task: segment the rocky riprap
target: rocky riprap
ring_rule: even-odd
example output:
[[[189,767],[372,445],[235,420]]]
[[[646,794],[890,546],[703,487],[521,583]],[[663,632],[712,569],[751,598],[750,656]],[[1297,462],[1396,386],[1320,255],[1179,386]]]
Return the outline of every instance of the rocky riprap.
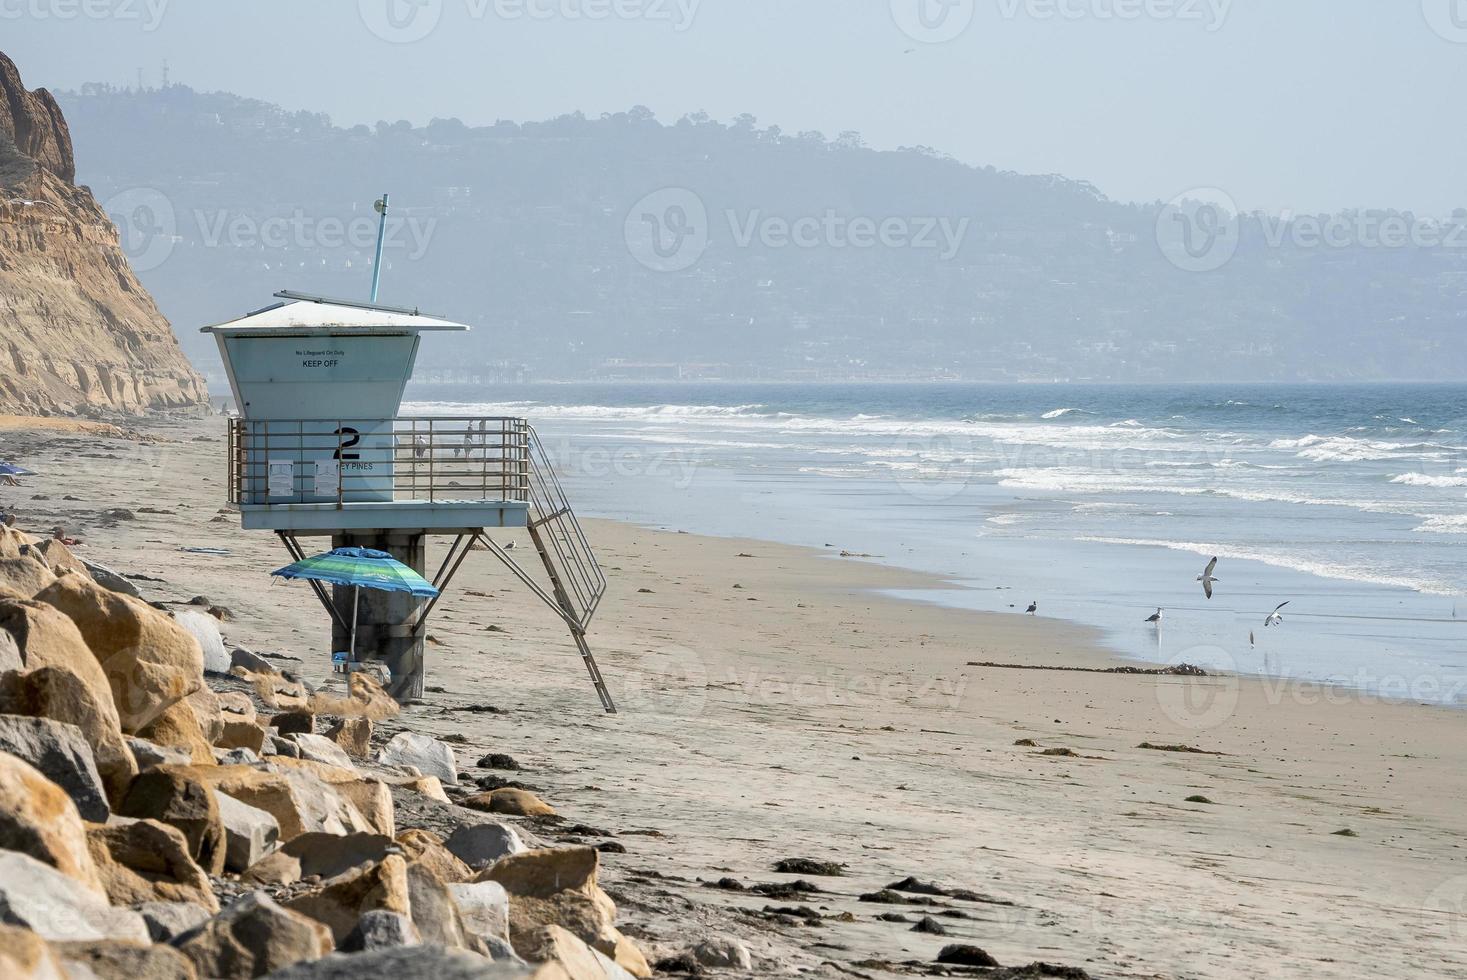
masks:
[[[354,675],[345,695],[316,691],[269,659],[239,648],[226,652],[215,617],[185,609],[177,615],[98,584],[65,545],[0,526],[0,978],[211,978],[376,976],[606,980],[653,975],[640,946],[617,929],[617,906],[599,883],[601,856],[594,846],[547,846],[532,830],[493,818],[492,813],[549,815],[551,807],[526,790],[500,790],[476,810],[453,804],[444,785],[458,792],[457,760],[450,744],[408,731],[383,740],[374,729],[400,708],[366,675]]]

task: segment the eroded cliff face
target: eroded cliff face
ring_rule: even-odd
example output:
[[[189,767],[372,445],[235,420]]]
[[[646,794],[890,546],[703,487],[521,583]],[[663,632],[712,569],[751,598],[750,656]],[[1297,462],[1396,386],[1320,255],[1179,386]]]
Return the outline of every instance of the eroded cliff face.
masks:
[[[75,186],[71,137],[54,98],[43,89],[28,93],[14,64],[0,52],[0,413],[117,411],[127,413],[202,405],[208,399],[204,383],[183,355],[169,325],[129,267],[115,227],[87,188]]]

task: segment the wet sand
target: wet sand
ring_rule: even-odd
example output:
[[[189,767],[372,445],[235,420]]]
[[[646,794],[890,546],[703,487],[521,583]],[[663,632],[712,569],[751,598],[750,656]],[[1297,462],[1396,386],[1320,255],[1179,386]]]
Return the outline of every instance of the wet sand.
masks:
[[[605,717],[559,621],[486,554],[472,555],[430,625],[428,699],[403,719],[426,733],[465,736],[461,758],[508,752],[526,767],[518,774],[570,819],[617,832],[627,853],[607,855],[608,883],[644,942],[730,931],[754,947],[761,977],[814,969],[817,975],[888,976],[869,961],[930,960],[946,942],[976,943],[1008,966],[1044,959],[1107,977],[1354,976],[1467,976],[1467,713],[1253,678],[1162,676],[968,666],[971,662],[1097,668],[1119,666],[1085,630],[1049,620],[900,603],[880,590],[942,587],[932,578],[818,551],[595,522],[586,527],[612,582],[590,639],[623,713]],[[0,454],[42,472],[0,495],[32,531],[60,523],[88,542],[78,553],[136,577],[150,599],[182,601],[201,593],[235,614],[225,630],[235,643],[301,657],[300,671],[313,684],[328,679],[328,622],[305,586],[273,584],[267,572],[289,560],[272,534],[242,531],[224,506],[223,422],[216,420],[151,427],[164,441],[139,443],[92,432],[6,430]],[[725,876],[750,884],[794,880],[770,870],[777,859],[800,856],[846,864],[843,878],[808,878],[827,891],[806,904],[824,917],[819,927],[769,920],[763,909],[800,903],[702,886]],[[948,901],[970,918],[940,918],[949,935],[922,935],[876,914],[924,911],[855,900],[907,874],[1009,903]],[[181,552],[179,547],[228,548],[226,556]]]

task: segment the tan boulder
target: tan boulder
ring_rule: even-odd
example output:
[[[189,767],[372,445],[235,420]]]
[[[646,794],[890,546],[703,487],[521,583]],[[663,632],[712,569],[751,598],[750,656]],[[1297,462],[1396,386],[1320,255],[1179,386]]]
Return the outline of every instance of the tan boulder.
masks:
[[[453,803],[443,788],[441,780],[436,776],[425,776],[403,777],[384,776],[382,780],[392,787],[406,789],[443,803]]]
[[[77,726],[91,746],[99,774],[111,805],[118,805],[138,771],[138,766],[121,732],[110,690],[98,666],[88,652],[86,659],[95,671],[95,679],[91,684],[80,674],[62,666],[49,666],[0,674],[0,712],[52,719]],[[63,621],[75,632],[69,620],[47,607],[43,607]],[[85,651],[77,634],[74,641]]]
[[[532,850],[503,857],[474,880],[499,882],[509,894],[511,942],[517,950],[540,926],[562,925],[587,943],[598,948],[614,948],[620,936],[614,927],[616,906],[598,884],[599,852],[591,846]]]
[[[69,980],[70,975],[63,965],[61,958],[46,941],[34,932],[11,925],[0,924],[0,976],[10,980]],[[0,536],[0,545],[5,540]]]
[[[28,555],[14,558],[0,558],[0,585],[26,597],[31,597],[44,590],[57,581],[57,576],[41,561]]]
[[[319,888],[286,902],[286,907],[323,923],[331,929],[334,938],[339,944],[350,933],[363,913],[379,909],[409,916],[410,902],[405,861],[398,855],[389,855],[378,864],[354,868],[326,881]]]
[[[17,643],[10,633],[0,629],[0,672],[7,672],[24,670],[24,661]],[[16,594],[7,589],[0,589],[0,596],[15,596]]]
[[[52,945],[55,952],[71,970],[74,980],[190,980],[199,980],[199,976],[192,962],[180,952],[164,944],[151,945],[114,940],[63,941]]]
[[[217,692],[216,697],[221,710],[230,712],[245,717],[252,722],[257,720],[257,712],[253,701],[248,695],[238,691]]]
[[[518,816],[544,816],[555,815],[555,810],[533,793],[525,790],[513,788],[501,788],[473,796],[465,800],[463,806],[479,811]]]
[[[0,525],[0,559],[21,557],[22,553],[21,548],[32,543],[29,536],[12,527],[5,525]]]
[[[201,906],[211,913],[218,912],[218,904],[208,877],[191,856],[188,841],[178,829],[155,820],[125,818],[109,824],[87,824],[88,844],[110,901],[115,905],[133,905],[148,902],[187,902]]]
[[[326,733],[326,737],[334,742],[350,755],[360,758],[365,758],[371,755],[370,741],[373,731],[373,723],[368,717],[339,719]]]
[[[140,774],[134,781],[117,812],[123,816],[158,820],[179,830],[188,842],[189,854],[206,873],[218,875],[223,871],[227,852],[227,840],[217,802],[206,774],[219,767],[163,765]]]
[[[76,556],[65,543],[54,538],[43,539],[33,547],[41,554],[54,575],[58,576],[64,573],[77,574],[89,579],[92,577],[84,562]]]
[[[223,705],[219,696],[206,685],[183,700],[193,712],[204,739],[211,745],[216,744],[223,733],[224,727]]]
[[[444,846],[443,839],[437,835],[421,829],[410,829],[399,834],[395,840],[410,861],[418,863],[430,869],[446,884],[462,883],[472,881],[475,877],[472,869]]]
[[[380,779],[311,760],[280,756],[269,759],[269,768],[277,771],[309,774],[325,784],[350,803],[366,822],[366,826],[352,829],[367,829],[391,838],[395,833],[395,817],[390,787]]]
[[[197,765],[208,765],[215,761],[209,742],[199,724],[197,716],[185,699],[169,707],[137,732],[138,736],[161,746],[178,749],[188,753],[193,763]]]
[[[304,876],[299,857],[280,850],[276,850],[253,863],[240,876],[241,881],[250,885],[266,885],[287,886],[299,882]]]
[[[166,709],[203,687],[203,653],[194,636],[162,612],[140,600],[111,591],[79,576],[65,576],[37,594],[37,598],[56,607],[71,618],[107,675],[124,733],[135,734]]]
[[[221,714],[221,734],[214,740],[214,744],[225,749],[247,748],[259,755],[262,752],[266,733],[253,717],[226,711]]]
[[[344,698],[326,691],[318,691],[312,694],[309,700],[310,710],[317,714],[351,718],[362,718],[378,721],[397,715],[401,709],[397,702],[382,688],[380,684],[366,673],[353,673],[348,675],[348,696]]]
[[[241,665],[234,665],[229,674],[250,683],[260,701],[273,711],[287,711],[306,710],[308,702],[303,684],[288,679],[278,671],[271,669],[267,671],[255,671]]]
[[[534,980],[623,980],[628,970],[565,929],[554,925],[547,925],[536,930],[524,939],[522,949],[520,942],[515,944],[515,951],[528,961],[546,965],[533,975]],[[648,970],[633,976],[648,977],[652,974]]]
[[[119,717],[107,678],[72,619],[44,602],[0,597],[0,631],[6,631],[19,649],[24,665],[23,672],[8,672],[0,678],[0,711],[43,717],[76,725],[93,746],[95,759],[110,800],[115,804],[138,770],[122,738]]]
[[[313,772],[282,767],[260,768],[237,766],[193,767],[198,775],[217,790],[274,816],[279,826],[281,843],[306,832],[323,832],[339,834],[377,830],[351,801],[330,784],[322,782]],[[280,757],[271,757],[272,762],[291,761]]]
[[[418,861],[408,863],[407,874],[411,912],[410,916],[425,945],[447,947],[457,949],[475,949],[475,942],[468,932],[463,916],[446,883],[428,865]]]
[[[608,944],[604,943],[596,948],[615,963],[640,980],[645,980],[653,975],[653,971],[644,954],[634,941],[618,932],[614,942]]]
[[[175,939],[172,943],[193,962],[201,977],[236,978],[261,977],[299,962],[320,959],[333,950],[332,933],[323,923],[277,905],[266,893],[257,891],[241,897],[208,921]]]
[[[88,847],[85,826],[71,798],[32,766],[9,753],[0,753],[0,848],[23,853],[53,868],[99,895],[105,895],[105,889]]]

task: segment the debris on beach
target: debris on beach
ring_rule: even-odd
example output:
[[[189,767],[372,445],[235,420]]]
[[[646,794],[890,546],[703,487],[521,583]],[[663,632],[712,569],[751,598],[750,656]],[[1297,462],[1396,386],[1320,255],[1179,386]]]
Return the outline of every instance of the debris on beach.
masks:
[[[970,667],[1018,670],[1026,670],[1147,676],[1190,676],[1201,677],[1210,676],[1204,669],[1189,664],[1181,664],[1158,668],[1147,668],[1128,666],[1122,666],[1107,668],[1096,668],[1072,666],[970,661],[965,664]]]
[[[1155,744],[1148,742],[1143,742],[1138,745],[1140,749],[1175,753],[1209,755],[1219,756],[1225,754],[1221,752],[1204,750],[1183,744]]]
[[[835,862],[823,861],[807,858],[786,858],[776,862],[773,869],[777,873],[836,877],[843,876],[845,865]]]

